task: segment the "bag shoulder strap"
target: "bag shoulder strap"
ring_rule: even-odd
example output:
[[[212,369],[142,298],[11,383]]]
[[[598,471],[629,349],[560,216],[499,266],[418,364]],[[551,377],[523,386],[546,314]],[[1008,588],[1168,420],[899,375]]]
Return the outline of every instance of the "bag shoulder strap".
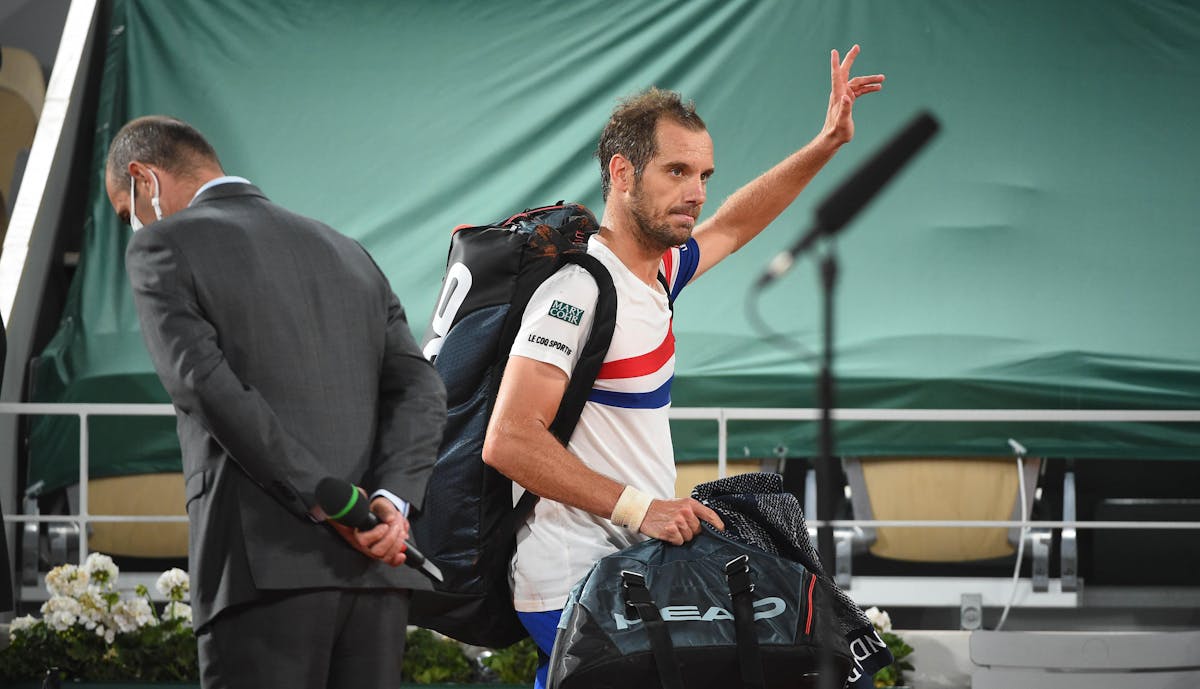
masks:
[[[744,554],[726,563],[724,569],[733,603],[737,651],[743,684],[746,689],[762,689],[765,685],[761,654],[754,623],[754,615],[752,595],[755,586],[750,575],[749,556]]]
[[[649,638],[651,649],[662,689],[683,689],[682,677],[675,659],[673,644],[665,623],[646,586],[644,575],[630,571],[622,571],[621,576],[627,613],[631,613],[641,620]]]

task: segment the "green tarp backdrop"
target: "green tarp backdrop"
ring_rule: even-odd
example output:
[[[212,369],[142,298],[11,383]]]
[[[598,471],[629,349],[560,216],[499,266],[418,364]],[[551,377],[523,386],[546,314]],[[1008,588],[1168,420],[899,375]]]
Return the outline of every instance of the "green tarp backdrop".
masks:
[[[775,347],[751,328],[746,296],[765,263],[806,228],[816,203],[913,115],[927,108],[942,121],[942,133],[847,229],[836,245],[842,271],[836,302],[838,406],[895,409],[1200,409],[1200,234],[1200,133],[1200,9],[1185,0],[1094,1],[848,0],[531,1],[113,0],[95,139],[92,199],[81,262],[60,330],[35,366],[35,400],[166,402],[142,344],[122,264],[129,229],[118,224],[103,193],[103,160],[110,137],[129,118],[150,113],[173,114],[195,123],[214,143],[228,172],[248,177],[280,204],[322,220],[364,243],[386,271],[420,337],[440,285],[451,228],[565,198],[602,210],[594,143],[616,99],[653,84],[693,97],[715,140],[717,167],[705,216],[736,188],[809,140],[821,127],[828,93],[829,50],[863,45],[855,73],[887,73],[885,91],[857,103],[857,137],[764,235],[685,291],[676,308],[678,364],[674,406],[815,407],[815,360]],[[891,423],[838,423],[838,451],[845,454],[1006,455],[1009,436],[1042,456],[1194,458],[1200,445],[1200,424]],[[93,476],[178,467],[172,419],[95,419],[90,424]],[[820,346],[820,294],[812,258],[756,300],[764,320],[814,354]],[[78,437],[75,419],[42,417],[34,424],[29,478],[57,486],[75,481]],[[781,444],[795,457],[815,453],[816,424],[744,422],[731,425],[730,456],[768,456]],[[681,421],[674,429],[679,461],[716,456],[716,424]]]

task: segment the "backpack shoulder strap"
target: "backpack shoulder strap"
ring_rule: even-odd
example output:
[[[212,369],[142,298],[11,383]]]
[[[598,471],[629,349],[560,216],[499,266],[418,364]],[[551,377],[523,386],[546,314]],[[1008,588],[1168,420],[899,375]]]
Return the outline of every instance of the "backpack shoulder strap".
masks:
[[[673,317],[674,301],[671,297],[671,290],[666,278],[662,272],[658,272],[657,277],[658,281],[662,286],[668,298],[668,303]]]
[[[564,253],[559,256],[562,265],[569,263],[581,266],[592,275],[599,289],[591,331],[576,363],[555,417],[549,429],[562,445],[566,446],[573,433],[607,353],[615,328],[617,303],[615,287],[610,273],[595,257],[580,253]],[[540,496],[526,489],[511,512],[504,516],[497,532],[501,538],[511,538],[532,511]]]
[[[599,289],[590,335],[581,352],[554,420],[549,428],[564,446],[568,443],[603,363],[612,339],[615,327],[617,303],[615,289],[611,275],[601,262],[594,257],[583,253],[567,253],[560,256],[564,261],[584,268],[592,275]]]

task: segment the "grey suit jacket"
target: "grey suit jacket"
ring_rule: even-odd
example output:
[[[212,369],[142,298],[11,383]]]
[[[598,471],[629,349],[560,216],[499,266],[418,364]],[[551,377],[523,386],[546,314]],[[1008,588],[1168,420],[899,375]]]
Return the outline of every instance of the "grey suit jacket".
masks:
[[[190,527],[189,562],[194,620],[197,630],[228,606],[253,601],[269,590],[307,588],[425,588],[427,581],[411,567],[391,568],[357,553],[330,528],[309,518],[317,482],[332,475],[372,490],[383,487],[419,508],[445,420],[445,393],[440,378],[416,346],[400,304],[380,270],[360,245],[322,224],[272,204],[252,185],[229,183],[207,189],[191,206],[135,233],[126,251],[126,263],[145,340],[157,371],[176,408]]]

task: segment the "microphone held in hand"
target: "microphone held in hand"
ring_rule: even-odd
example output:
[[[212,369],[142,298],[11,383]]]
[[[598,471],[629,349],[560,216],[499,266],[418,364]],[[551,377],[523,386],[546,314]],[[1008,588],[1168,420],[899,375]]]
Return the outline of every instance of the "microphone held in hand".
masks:
[[[784,274],[791,268],[796,258],[810,248],[820,238],[833,236],[847,224],[928,142],[940,128],[938,121],[929,112],[921,112],[916,116],[882,148],[821,202],[815,212],[815,223],[790,248],[780,253],[770,262],[755,285],[760,289]]]
[[[378,519],[369,509],[368,500],[356,486],[345,481],[330,477],[322,480],[318,485],[316,491],[317,502],[329,519],[358,530],[369,530],[379,523]]]
[[[318,504],[330,520],[361,531],[369,530],[380,523],[378,517],[370,511],[368,501],[359,488],[348,482],[332,477],[328,477],[320,481],[316,489],[316,497]],[[439,568],[427,559],[411,542],[406,540],[406,564],[418,569],[435,580],[441,582],[443,578]]]

